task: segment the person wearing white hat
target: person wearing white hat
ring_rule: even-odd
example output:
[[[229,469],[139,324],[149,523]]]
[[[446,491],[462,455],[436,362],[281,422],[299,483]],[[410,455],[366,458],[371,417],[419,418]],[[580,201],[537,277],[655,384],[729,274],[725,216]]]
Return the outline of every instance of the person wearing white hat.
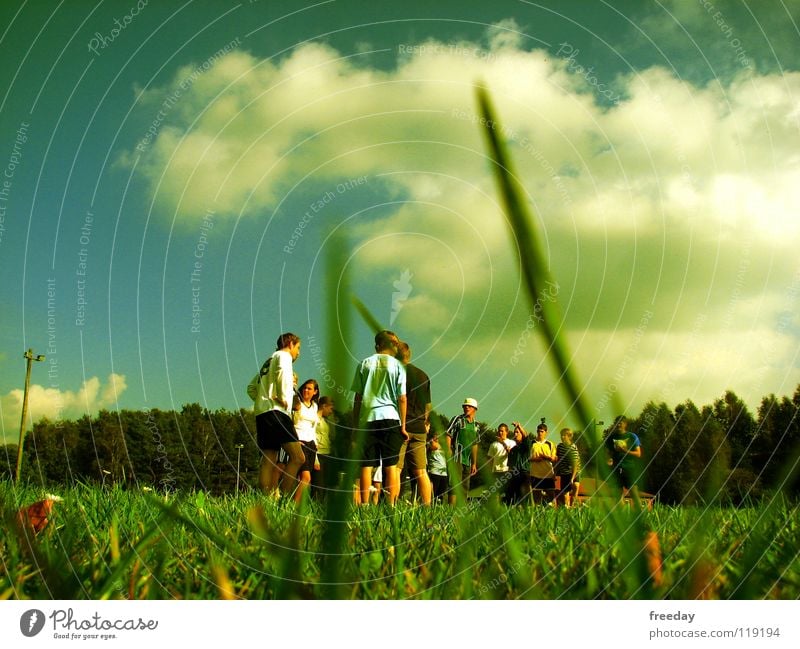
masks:
[[[456,474],[451,477],[450,484],[451,490],[449,498],[450,505],[456,503],[456,486],[460,483],[466,496],[469,490],[471,476],[477,474],[478,442],[478,431],[475,416],[478,409],[478,402],[473,398],[466,398],[462,405],[463,413],[454,417],[449,423],[446,433],[449,448],[456,466]]]

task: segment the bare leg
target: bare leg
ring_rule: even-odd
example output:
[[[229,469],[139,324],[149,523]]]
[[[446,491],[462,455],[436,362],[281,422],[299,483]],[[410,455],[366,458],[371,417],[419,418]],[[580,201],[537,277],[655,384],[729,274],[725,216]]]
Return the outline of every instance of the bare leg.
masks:
[[[290,442],[283,445],[284,449],[289,456],[289,460],[286,466],[282,487],[282,492],[290,494],[293,493],[297,485],[297,473],[304,462],[305,458],[300,442]]]
[[[370,494],[369,487],[371,486],[372,476],[372,467],[362,467],[360,478],[360,482],[361,504],[366,505],[370,504]]]
[[[451,475],[450,471],[448,466],[448,477],[450,490],[449,492],[448,501],[451,506],[455,506],[457,502],[457,493],[459,489],[459,486],[462,480],[462,467],[460,463],[455,463],[455,473]]]
[[[421,470],[418,469],[413,471],[416,478],[419,491],[420,497],[424,505],[430,505],[432,498],[432,484],[426,470]]]
[[[263,493],[270,493],[273,488],[273,474],[277,473],[276,468],[276,462],[278,454],[278,450],[264,450],[259,470],[259,484]]]
[[[396,465],[384,467],[384,486],[387,492],[390,504],[394,505],[399,497],[400,489],[400,472]]]
[[[298,478],[298,485],[297,489],[295,493],[295,502],[299,503],[301,501],[303,494],[305,490],[311,482],[311,473],[308,471],[301,471]]]
[[[376,505],[379,503],[382,491],[382,482],[373,481],[372,486],[370,500],[371,504]]]
[[[285,472],[286,465],[283,463],[277,462],[273,471],[271,481],[270,487],[270,491],[274,492],[274,491],[278,490]]]

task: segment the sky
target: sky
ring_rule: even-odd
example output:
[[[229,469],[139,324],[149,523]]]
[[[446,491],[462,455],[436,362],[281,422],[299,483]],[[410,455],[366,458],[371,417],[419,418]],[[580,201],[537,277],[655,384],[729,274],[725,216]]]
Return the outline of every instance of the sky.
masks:
[[[557,378],[520,273],[521,257],[498,200],[475,100],[476,84],[488,87],[538,231],[554,283],[547,287],[588,406],[599,420],[638,412],[647,401],[707,404],[733,389],[754,411],[763,396],[791,394],[800,381],[800,259],[800,47],[800,2],[449,2],[271,2],[12,0],[0,4],[0,319],[0,418],[4,442],[14,442],[19,432],[26,348],[47,357],[31,367],[30,418],[71,419],[103,409],[177,408],[195,401],[210,409],[252,407],[245,387],[284,330],[304,339],[296,369],[301,381],[313,377],[348,410],[347,383],[357,361],[373,352],[372,334],[351,305],[351,294],[412,346],[413,361],[431,376],[434,409],[456,415],[465,396],[478,399],[480,421],[579,425]],[[330,373],[337,353],[344,359],[345,385]]]

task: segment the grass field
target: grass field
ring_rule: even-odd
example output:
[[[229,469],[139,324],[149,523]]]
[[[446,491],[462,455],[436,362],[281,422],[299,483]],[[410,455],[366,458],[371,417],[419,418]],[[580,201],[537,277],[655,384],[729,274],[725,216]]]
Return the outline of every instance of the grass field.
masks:
[[[16,520],[17,507],[40,499],[42,493],[2,483],[0,490],[5,533],[0,546],[0,597],[45,599],[214,598],[480,599],[777,598],[800,598],[799,528],[797,507],[778,499],[766,506],[737,509],[655,507],[651,512],[599,502],[579,509],[511,508],[485,501],[471,501],[454,508],[441,505],[428,509],[404,503],[396,507],[348,508],[346,520],[331,521],[324,506],[314,501],[299,507],[253,494],[212,499],[201,492],[165,500],[152,494],[80,485],[63,493],[48,526],[38,535],[22,530]],[[323,578],[333,564],[336,581]],[[333,528],[341,535],[332,541],[326,532]],[[333,555],[329,548],[345,548]]]
[[[192,599],[240,598],[445,599],[622,599],[641,598],[796,599],[800,597],[800,570],[798,506],[777,493],[748,508],[655,506],[652,511],[618,505],[615,499],[596,499],[580,509],[506,508],[490,498],[425,509],[402,502],[396,507],[353,508],[347,493],[322,504],[277,502],[253,493],[230,498],[183,492],[166,499],[158,494],[80,485],[61,492],[50,522],[38,536],[16,522],[19,508],[43,498],[42,489],[0,482],[0,506],[5,531],[0,542],[0,598],[69,599],[177,598]],[[485,90],[477,93],[490,158],[532,305],[541,304],[541,333],[561,387],[582,429],[598,434],[561,328],[557,304],[541,298],[550,277],[530,210],[495,125],[499,124]],[[329,260],[329,276],[339,289],[328,291],[331,350],[341,350],[350,330],[348,310],[337,299],[348,294],[343,241]],[[330,360],[338,385],[346,385],[347,363],[340,352]],[[374,329],[381,326],[357,301],[356,308]],[[600,438],[591,440],[592,458],[602,457]],[[788,456],[790,468],[797,456]]]

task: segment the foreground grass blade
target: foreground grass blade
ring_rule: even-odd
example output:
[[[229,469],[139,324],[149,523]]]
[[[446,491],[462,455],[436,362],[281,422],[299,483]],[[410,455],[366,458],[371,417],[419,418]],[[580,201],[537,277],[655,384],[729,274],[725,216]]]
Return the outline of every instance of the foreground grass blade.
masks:
[[[545,292],[548,286],[555,285],[542,253],[538,235],[533,225],[533,218],[522,195],[522,191],[505,146],[498,137],[499,125],[495,112],[485,88],[479,87],[476,92],[490,156],[494,164],[494,173],[501,199],[512,230],[514,245],[518,247],[522,265],[522,271],[532,302],[542,312],[541,329],[548,345],[548,352],[555,366],[559,379],[576,411],[582,427],[586,430],[593,418],[572,365],[566,344],[559,336],[560,317],[553,297]]]
[[[573,365],[567,344],[559,334],[562,318],[553,295],[547,293],[547,287],[557,284],[552,277],[542,251],[534,221],[506,148],[498,135],[502,129],[485,87],[478,87],[476,92],[483,128],[498,189],[511,230],[513,242],[519,251],[522,272],[533,308],[540,313],[541,331],[560,382],[583,430],[589,431],[593,458],[603,457],[602,442],[593,424],[594,416],[585,400],[584,392]],[[603,499],[601,503],[607,508],[607,514],[617,551],[624,562],[622,577],[630,596],[648,596],[651,591],[645,548],[649,532],[639,514],[631,517],[620,508],[612,506]],[[604,463],[598,462],[604,481],[608,479],[608,469]],[[637,500],[634,504],[638,511],[642,505]]]

